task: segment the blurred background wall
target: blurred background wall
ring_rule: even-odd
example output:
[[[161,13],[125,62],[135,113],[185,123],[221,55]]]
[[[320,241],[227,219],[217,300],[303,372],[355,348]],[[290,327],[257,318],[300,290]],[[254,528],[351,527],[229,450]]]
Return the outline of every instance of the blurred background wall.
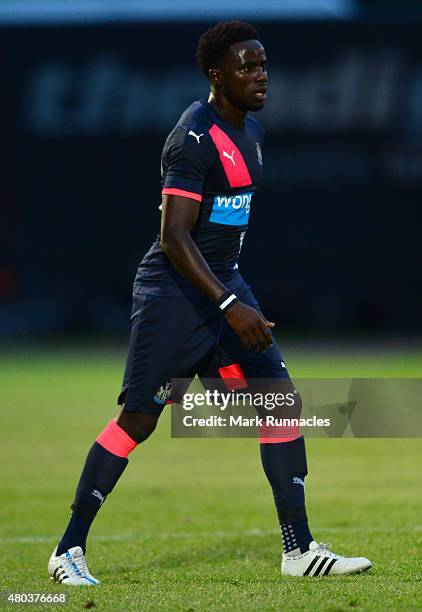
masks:
[[[203,3],[186,1],[16,1],[3,0],[0,6],[1,89],[0,100],[0,338],[22,338],[63,333],[123,333],[128,329],[132,284],[137,265],[159,230],[160,156],[164,140],[186,106],[208,94],[208,84],[194,62],[198,36],[218,19],[235,17],[255,22],[259,30],[269,58],[270,90],[268,105],[258,116],[267,130],[264,154],[265,181],[257,197],[239,268],[253,285],[267,315],[289,329],[310,332],[341,331],[422,334],[421,243],[422,157],[422,10],[419,2],[281,1]]]

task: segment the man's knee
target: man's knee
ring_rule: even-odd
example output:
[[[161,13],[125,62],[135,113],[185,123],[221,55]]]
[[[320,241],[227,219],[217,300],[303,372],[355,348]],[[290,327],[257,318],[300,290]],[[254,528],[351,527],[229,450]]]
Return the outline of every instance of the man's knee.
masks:
[[[116,422],[132,439],[138,443],[145,441],[153,432],[155,429],[158,421],[159,415],[153,415],[140,412],[126,412],[124,405],[123,405]]]

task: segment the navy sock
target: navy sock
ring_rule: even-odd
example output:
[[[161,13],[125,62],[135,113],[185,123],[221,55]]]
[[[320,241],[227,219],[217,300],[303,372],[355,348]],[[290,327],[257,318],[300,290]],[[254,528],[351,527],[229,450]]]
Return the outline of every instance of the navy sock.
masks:
[[[91,521],[85,520],[76,512],[72,512],[68,525],[58,546],[56,555],[60,555],[75,546],[81,546],[84,552],[86,551],[86,541],[93,518]]]
[[[260,446],[262,463],[265,473],[272,488],[276,507],[282,532],[284,552],[289,552],[299,547],[301,553],[307,551],[310,543],[313,539],[308,526],[305,504],[304,481],[307,471],[306,454],[303,436],[290,442],[276,443],[261,443]]]
[[[91,525],[98,511],[108,495],[113,489],[128,463],[128,459],[120,457],[109,452],[95,441],[88,454],[82,474],[79,481],[74,501],[71,507],[73,511],[69,523],[57,549],[57,555],[63,554],[67,549],[80,545],[85,553],[86,547],[86,540]]]
[[[310,532],[307,519],[296,521],[289,523],[283,522],[281,526],[283,547],[284,553],[288,553],[298,548],[299,548],[301,553],[305,552],[309,549],[309,545],[313,538]]]

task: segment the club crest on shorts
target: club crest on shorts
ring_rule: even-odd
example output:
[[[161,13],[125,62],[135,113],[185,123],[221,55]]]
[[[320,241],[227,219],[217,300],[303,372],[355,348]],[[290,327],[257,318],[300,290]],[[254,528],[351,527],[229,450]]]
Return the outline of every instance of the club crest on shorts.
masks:
[[[172,386],[171,382],[167,382],[166,384],[160,387],[157,391],[155,396],[154,397],[154,401],[158,404],[162,405],[166,403],[170,398],[171,394],[171,390]]]

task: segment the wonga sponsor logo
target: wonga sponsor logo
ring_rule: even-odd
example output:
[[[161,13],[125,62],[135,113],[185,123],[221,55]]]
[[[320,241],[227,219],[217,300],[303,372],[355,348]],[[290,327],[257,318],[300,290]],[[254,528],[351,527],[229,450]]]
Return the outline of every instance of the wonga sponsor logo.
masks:
[[[214,197],[213,208],[210,217],[210,221],[215,223],[229,225],[248,225],[251,203],[253,192],[245,192],[245,193],[230,195],[218,195]]]

